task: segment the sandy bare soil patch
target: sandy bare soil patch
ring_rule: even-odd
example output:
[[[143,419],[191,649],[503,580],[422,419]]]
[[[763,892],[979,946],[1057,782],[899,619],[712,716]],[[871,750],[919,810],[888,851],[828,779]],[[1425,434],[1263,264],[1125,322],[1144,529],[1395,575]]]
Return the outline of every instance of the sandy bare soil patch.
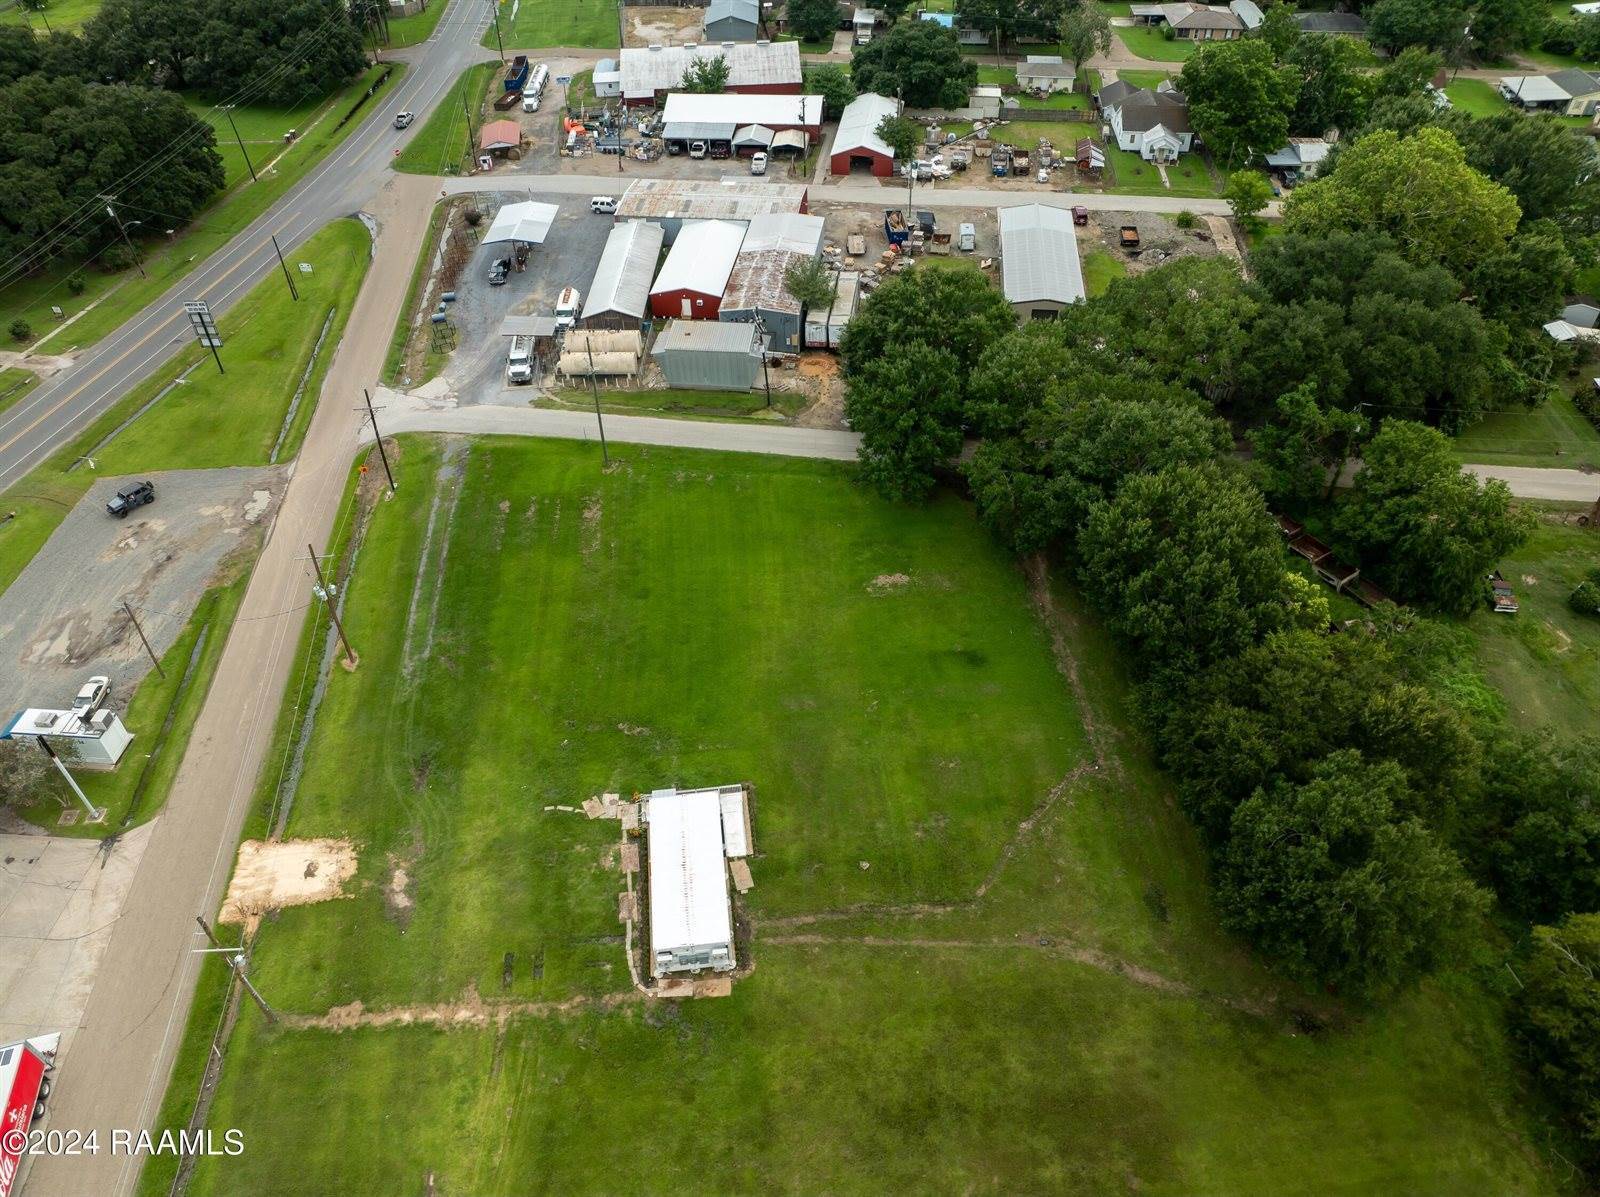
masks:
[[[238,923],[284,907],[321,902],[343,896],[343,885],[357,870],[355,847],[345,839],[317,839],[274,842],[247,840],[241,845],[234,875],[230,883],[220,919],[223,923]]]

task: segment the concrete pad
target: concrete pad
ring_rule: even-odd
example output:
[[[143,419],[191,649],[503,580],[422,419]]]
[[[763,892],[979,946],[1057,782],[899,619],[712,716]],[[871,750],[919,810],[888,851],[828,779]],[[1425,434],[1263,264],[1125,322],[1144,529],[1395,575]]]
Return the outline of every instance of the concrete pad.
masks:
[[[42,836],[0,835],[0,999],[0,1041],[79,1027],[95,977],[156,822],[152,822],[119,838],[107,852],[96,841],[56,839]]]
[[[729,868],[733,883],[737,891],[742,894],[750,891],[753,887],[753,880],[747,860],[741,858],[729,861]]]

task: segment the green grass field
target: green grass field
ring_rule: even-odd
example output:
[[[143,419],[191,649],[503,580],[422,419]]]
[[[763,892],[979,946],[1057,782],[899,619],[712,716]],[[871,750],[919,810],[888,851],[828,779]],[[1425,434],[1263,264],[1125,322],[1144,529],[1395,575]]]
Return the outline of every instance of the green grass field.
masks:
[[[1531,466],[1568,469],[1587,468],[1600,469],[1600,432],[1576,410],[1568,393],[1553,389],[1548,399],[1537,408],[1489,415],[1454,438],[1454,445],[1459,459],[1497,465]],[[1592,386],[1588,378],[1579,378],[1575,385]]]
[[[603,387],[599,393],[603,411],[626,413],[720,417],[747,417],[776,418],[792,415],[806,406],[809,400],[802,392],[773,390],[771,408],[767,407],[767,398],[758,374],[756,389],[746,392],[699,390],[672,388],[633,391]],[[561,406],[574,406],[592,410],[592,397],[587,389],[576,388],[555,393]]]
[[[558,47],[616,48],[619,44],[618,7],[603,0],[519,0],[514,18],[511,0],[501,0],[499,21],[502,38],[508,51],[514,47],[519,50]],[[492,23],[481,43],[488,47],[495,47],[495,32]]]
[[[388,21],[390,38],[387,44],[394,48],[413,46],[427,40],[439,23],[450,0],[430,0],[426,8],[410,16],[394,17]]]
[[[1483,607],[1470,618],[1469,627],[1476,637],[1478,663],[1490,682],[1501,692],[1511,721],[1525,727],[1549,726],[1566,736],[1593,735],[1594,713],[1600,701],[1600,619],[1577,615],[1567,605],[1567,598],[1582,577],[1600,561],[1596,533],[1547,517],[1526,545],[1502,563],[1501,570],[1515,588],[1521,610],[1514,615],[1499,615]]]
[[[1108,143],[1105,148],[1112,181],[1107,190],[1117,193],[1182,197],[1210,197],[1218,194],[1219,188],[1212,175],[1198,154],[1185,154],[1177,162],[1166,166],[1170,187],[1164,186],[1155,165],[1145,161],[1137,154]]]
[[[8,6],[4,12],[0,12],[0,24],[29,25],[42,36],[48,31],[73,31],[79,29],[100,11],[103,0],[48,0],[43,12],[23,11],[19,5]]]
[[[0,291],[0,325],[8,325],[19,316],[30,322],[37,342],[59,324],[50,311],[52,304],[62,307],[65,318],[78,317],[71,325],[49,337],[42,351],[56,353],[87,347],[144,308],[250,224],[344,140],[397,83],[405,67],[394,64],[384,86],[343,129],[334,128],[383,69],[375,67],[322,105],[323,117],[312,129],[300,123],[301,137],[257,183],[237,186],[221,195],[169,244],[163,237],[144,264],[146,279],[133,270],[110,274],[74,263],[59,263]],[[222,151],[231,179],[248,178],[236,145],[231,152]],[[80,295],[72,295],[66,283],[70,276],[80,273],[87,285]],[[219,138],[219,150],[231,136],[219,114],[216,120],[226,130]],[[150,216],[151,228],[163,228],[156,216]]]
[[[0,413],[4,412],[24,397],[41,383],[40,376],[29,370],[7,367],[0,369]]]
[[[1133,54],[1144,59],[1162,62],[1181,62],[1192,56],[1197,44],[1183,39],[1166,40],[1157,28],[1141,27],[1114,27],[1113,32]]]
[[[1082,263],[1082,271],[1088,296],[1092,298],[1103,294],[1115,280],[1124,277],[1127,272],[1125,261],[1108,251],[1094,250],[1085,254]]]
[[[468,68],[435,105],[422,126],[392,161],[393,169],[406,173],[436,175],[461,173],[469,162],[468,135],[465,120],[464,103],[473,110],[473,131],[480,130],[485,116],[485,98],[490,81],[500,70],[498,63],[484,63]]]
[[[1455,109],[1473,116],[1492,116],[1508,109],[1510,105],[1492,84],[1476,79],[1459,79],[1445,86],[1445,93]]]
[[[348,900],[288,909],[262,927],[254,976],[291,1022],[272,1031],[247,1007],[231,1044],[209,1125],[244,1130],[244,1157],[202,1159],[191,1194],[280,1193],[285,1158],[333,1192],[409,1192],[432,1180],[440,1193],[693,1191],[1322,1193],[1330,1175],[1347,1191],[1544,1193],[1557,1184],[1530,1141],[1493,998],[1466,977],[1446,977],[1375,1013],[1341,1012],[1272,981],[1212,921],[1198,845],[1131,728],[1131,698],[1112,650],[1068,593],[1030,585],[951,496],[914,509],[875,500],[838,464],[621,446],[604,474],[594,444],[402,439],[399,497],[377,507],[348,596],[348,629],[364,655],[359,671],[333,673],[289,826],[291,836],[351,835],[362,860]],[[754,783],[755,889],[745,901],[756,969],[719,1002],[645,1003],[631,991],[618,938],[614,825],[543,809],[600,791],[731,780]],[[333,1032],[299,1020],[359,999],[371,1009],[430,1003],[455,1029],[384,1024]],[[198,1008],[177,1073],[191,1086],[216,1007]],[[454,1017],[480,1000],[505,1011],[503,1024]],[[1334,1020],[1313,1034],[1289,1018],[1301,1006]],[[183,1095],[172,1093],[162,1120],[181,1118]]]

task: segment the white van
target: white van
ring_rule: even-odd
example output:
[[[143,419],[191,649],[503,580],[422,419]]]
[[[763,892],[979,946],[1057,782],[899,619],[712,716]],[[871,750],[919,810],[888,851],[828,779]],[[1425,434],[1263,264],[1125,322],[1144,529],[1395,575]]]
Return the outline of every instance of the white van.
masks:
[[[556,326],[558,330],[568,329],[575,325],[580,313],[582,299],[581,294],[577,288],[569,286],[563,289],[558,298],[555,309]]]
[[[618,202],[616,198],[611,196],[593,196],[590,202],[590,211],[595,214],[613,214],[617,211]]]
[[[513,336],[508,356],[506,376],[508,383],[519,385],[531,383],[533,379],[532,356],[533,338],[528,336]]]

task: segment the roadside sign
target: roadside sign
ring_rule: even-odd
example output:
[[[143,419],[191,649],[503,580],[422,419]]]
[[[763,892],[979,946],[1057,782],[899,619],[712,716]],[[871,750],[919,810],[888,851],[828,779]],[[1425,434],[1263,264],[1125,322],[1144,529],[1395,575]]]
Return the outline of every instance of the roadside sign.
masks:
[[[207,348],[217,349],[223,345],[207,302],[203,301],[190,301],[185,303],[184,307],[197,341]]]

